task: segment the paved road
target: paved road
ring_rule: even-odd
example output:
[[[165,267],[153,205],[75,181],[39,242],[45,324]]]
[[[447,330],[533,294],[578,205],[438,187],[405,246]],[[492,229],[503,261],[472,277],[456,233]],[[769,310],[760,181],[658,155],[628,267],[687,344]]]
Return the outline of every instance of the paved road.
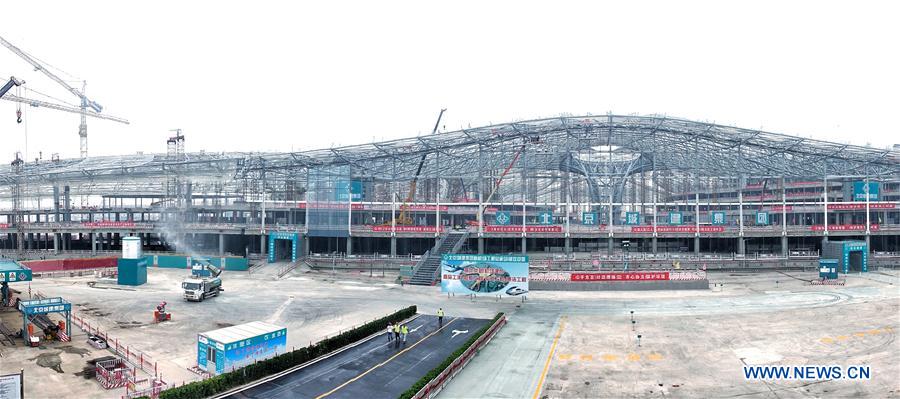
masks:
[[[416,381],[444,360],[478,330],[490,321],[482,319],[445,318],[444,327],[439,329],[437,316],[423,315],[409,323],[410,332],[405,346],[398,347],[388,343],[385,334],[336,355],[289,374],[229,396],[234,399],[257,398],[364,398],[368,399],[385,398],[396,398]],[[455,335],[455,331],[467,331]]]

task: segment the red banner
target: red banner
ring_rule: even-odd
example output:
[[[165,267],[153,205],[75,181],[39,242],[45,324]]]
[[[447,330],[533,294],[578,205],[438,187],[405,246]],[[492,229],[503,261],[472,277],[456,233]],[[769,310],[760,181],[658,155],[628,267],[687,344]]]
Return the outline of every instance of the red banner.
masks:
[[[657,226],[656,230],[660,233],[694,233],[697,231],[696,226]],[[700,233],[721,233],[725,231],[725,226],[700,226]],[[653,233],[653,226],[632,226],[631,231],[633,233]]]
[[[504,233],[517,233],[522,232],[522,225],[487,225],[484,229],[485,232]],[[558,225],[550,225],[546,226],[534,225],[527,225],[525,228],[525,232],[530,233],[560,233],[563,231],[563,227]]]
[[[669,272],[625,272],[621,273],[571,273],[571,281],[585,282],[606,281],[656,281],[669,280]]]
[[[99,221],[97,222],[86,222],[83,224],[85,227],[89,227],[93,228],[102,227],[122,228],[129,227],[135,227],[135,223],[130,221],[122,221],[118,222],[114,221]]]
[[[9,227],[9,224],[2,223],[4,224],[0,224],[0,229],[5,229]]]
[[[340,209],[347,210],[347,203],[335,202],[325,202],[313,203],[308,206],[306,202],[302,202],[298,204],[298,208],[303,209],[309,208],[310,209]],[[365,209],[364,204],[356,203],[352,203],[350,207],[354,210],[361,210]]]
[[[851,204],[829,204],[828,207],[829,210],[866,210],[866,203],[853,203]],[[870,209],[893,209],[897,206],[893,203],[870,203],[869,206]]]
[[[428,233],[432,233],[436,232],[436,226],[401,226],[397,225],[399,226],[395,226],[395,232],[409,232]],[[373,232],[392,232],[392,226],[388,225],[373,225],[369,226]]]
[[[781,206],[783,205],[775,205],[777,206],[772,206],[771,205],[770,210],[774,212],[780,212],[785,211],[790,212],[794,209],[792,205]]]
[[[433,205],[407,205],[406,208],[411,211],[435,211],[437,206]],[[440,206],[440,211],[447,211],[450,207],[443,205]],[[402,210],[403,206],[402,205],[397,208]]]
[[[850,225],[828,225],[828,231],[865,231],[867,227],[863,224],[854,224]],[[825,225],[814,225],[810,226],[810,230],[815,231],[825,231]],[[870,224],[870,230],[875,231],[879,229],[879,225],[875,224]]]

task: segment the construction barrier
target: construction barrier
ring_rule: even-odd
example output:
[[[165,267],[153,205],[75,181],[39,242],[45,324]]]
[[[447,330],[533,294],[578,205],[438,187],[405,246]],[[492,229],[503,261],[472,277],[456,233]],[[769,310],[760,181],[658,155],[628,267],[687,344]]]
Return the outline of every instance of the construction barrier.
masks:
[[[96,378],[102,387],[106,389],[110,389],[122,387],[133,377],[134,371],[121,359],[112,359],[108,360],[100,361],[95,364],[96,374]]]
[[[842,286],[846,285],[846,280],[813,280],[809,282],[809,285],[816,286]]]
[[[139,369],[152,375],[158,375],[157,361],[153,360],[148,354],[137,350],[123,343],[117,338],[109,336],[107,331],[102,331],[98,325],[78,316],[73,311],[72,318],[73,324],[88,334],[99,337],[105,340],[108,346],[108,349]]]
[[[66,259],[43,260],[25,261],[19,262],[29,268],[34,272],[63,271],[68,271],[103,268],[116,267],[118,258],[114,257],[107,257],[103,258],[88,258]]]

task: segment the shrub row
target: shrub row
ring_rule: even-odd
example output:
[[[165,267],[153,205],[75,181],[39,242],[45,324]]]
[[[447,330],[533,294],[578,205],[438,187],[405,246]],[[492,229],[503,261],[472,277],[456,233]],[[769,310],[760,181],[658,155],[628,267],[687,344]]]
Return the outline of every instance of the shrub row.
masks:
[[[399,399],[410,399],[442,372],[446,369],[483,335],[505,314],[500,312],[486,325],[475,334],[468,339],[464,344],[444,360],[441,364],[434,368],[399,396]]]
[[[416,306],[410,306],[387,316],[321,341],[308,347],[301,348],[264,360],[252,364],[237,370],[206,379],[163,391],[160,395],[160,399],[202,399],[283,371],[339,349],[369,336],[383,331],[388,322],[399,322],[415,315],[417,310]]]

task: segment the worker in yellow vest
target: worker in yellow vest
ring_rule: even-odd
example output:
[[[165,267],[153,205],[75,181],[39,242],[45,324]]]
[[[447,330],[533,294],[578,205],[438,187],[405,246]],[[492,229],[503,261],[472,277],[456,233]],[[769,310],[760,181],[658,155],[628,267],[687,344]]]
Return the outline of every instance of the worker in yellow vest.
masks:
[[[395,324],[394,324],[393,328],[394,334],[394,338],[395,346],[399,347],[400,341],[401,327],[399,322]]]
[[[407,337],[409,331],[407,325],[404,324],[401,328],[401,333],[403,345],[405,346]]]
[[[438,312],[437,310],[437,314],[439,321],[439,325],[442,326],[443,319],[444,315],[444,312],[442,308],[439,308]]]

